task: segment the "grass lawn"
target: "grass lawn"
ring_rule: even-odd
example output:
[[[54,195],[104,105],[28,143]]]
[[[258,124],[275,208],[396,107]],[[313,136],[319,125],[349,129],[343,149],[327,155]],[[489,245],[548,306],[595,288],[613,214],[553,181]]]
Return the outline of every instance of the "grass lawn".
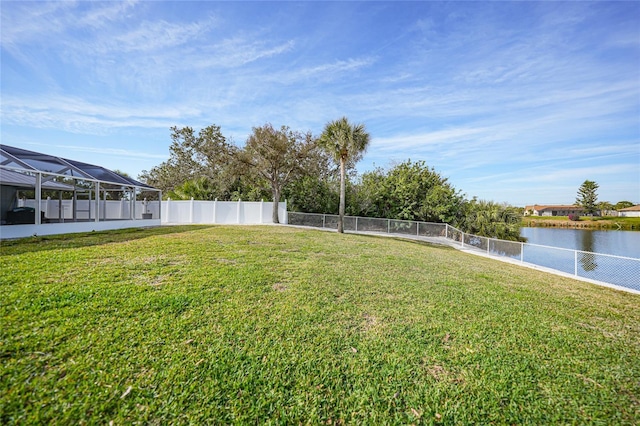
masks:
[[[471,424],[637,424],[640,414],[640,297],[467,254],[445,247],[380,237],[348,235],[283,227],[206,227],[188,226],[31,239],[2,243],[0,251],[0,424],[203,424]]]

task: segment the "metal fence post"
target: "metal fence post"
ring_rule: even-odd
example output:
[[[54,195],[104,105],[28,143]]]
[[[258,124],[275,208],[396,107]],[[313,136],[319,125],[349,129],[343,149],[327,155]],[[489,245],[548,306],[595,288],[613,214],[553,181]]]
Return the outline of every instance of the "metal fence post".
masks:
[[[326,218],[326,214],[323,214],[322,217],[322,228],[325,228]]]
[[[288,206],[287,208],[288,201],[289,200],[285,199],[284,204],[284,214],[283,212],[284,219],[284,224],[288,224]],[[281,203],[278,203],[278,209],[280,204]]]
[[[524,262],[524,242],[521,242],[521,250],[520,261],[523,262]]]
[[[390,233],[390,219],[387,219],[387,233]]]
[[[461,247],[464,248],[464,232],[461,232]]]
[[[95,199],[94,200],[94,222],[99,222],[100,218],[100,185],[99,181],[95,181],[94,184]],[[146,204],[144,201],[143,204],[146,208]],[[89,219],[91,215],[91,212],[89,212]],[[89,207],[89,210],[91,210],[91,207]],[[144,213],[144,208],[143,211]]]
[[[132,217],[133,220],[136,220],[136,213],[137,205],[136,207],[137,201],[137,190],[136,188],[132,188],[132,197],[131,201]]]
[[[263,218],[264,203],[264,199],[261,199],[259,211],[259,214],[260,218],[259,223],[264,223]],[[279,204],[276,208],[277,209],[279,208]]]
[[[416,236],[419,236],[419,226],[420,222],[417,222],[417,231]]]
[[[35,213],[34,220],[35,218],[34,225],[41,225],[41,215],[40,210],[41,212],[42,190],[42,173],[38,172],[36,173],[35,196]],[[90,212],[89,215],[90,218]]]

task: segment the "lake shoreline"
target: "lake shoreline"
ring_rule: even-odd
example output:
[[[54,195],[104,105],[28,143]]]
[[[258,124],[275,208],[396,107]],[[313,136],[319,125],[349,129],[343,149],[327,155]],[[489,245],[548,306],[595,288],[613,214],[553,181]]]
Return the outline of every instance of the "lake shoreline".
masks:
[[[634,223],[630,223],[626,221],[617,221],[614,219],[586,220],[582,219],[578,221],[552,219],[532,218],[524,217],[521,224],[524,227],[548,227],[574,229],[612,230],[640,231],[640,224]]]

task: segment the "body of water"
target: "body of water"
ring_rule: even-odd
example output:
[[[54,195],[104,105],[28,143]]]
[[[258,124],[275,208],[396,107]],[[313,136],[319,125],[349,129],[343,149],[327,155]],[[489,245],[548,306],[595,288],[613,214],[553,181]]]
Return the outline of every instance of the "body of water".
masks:
[[[528,244],[524,244],[522,256],[525,262],[548,267],[571,274],[633,289],[640,290],[640,232],[630,231],[613,231],[525,227],[521,229],[521,236],[526,237]],[[576,252],[562,249],[579,250]]]
[[[566,229],[539,227],[523,227],[521,230],[521,236],[526,237],[528,243],[549,246],[606,254],[636,258],[640,258],[640,232],[634,231],[611,231],[576,229]]]

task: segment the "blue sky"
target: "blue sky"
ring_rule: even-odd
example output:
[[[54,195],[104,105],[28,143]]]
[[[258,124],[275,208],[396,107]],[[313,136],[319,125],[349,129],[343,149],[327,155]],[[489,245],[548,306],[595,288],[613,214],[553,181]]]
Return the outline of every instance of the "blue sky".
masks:
[[[1,142],[5,144],[40,151],[125,171],[134,177],[169,158],[170,126],[202,127],[217,123],[225,135],[241,146],[253,128],[269,122],[319,134],[326,122],[343,116],[365,125],[372,136],[368,152],[357,168],[361,172],[408,159],[425,161],[469,197],[515,204],[574,203],[579,185],[586,179],[598,182],[600,201],[640,203],[640,2],[136,2],[59,2],[1,1]]]

